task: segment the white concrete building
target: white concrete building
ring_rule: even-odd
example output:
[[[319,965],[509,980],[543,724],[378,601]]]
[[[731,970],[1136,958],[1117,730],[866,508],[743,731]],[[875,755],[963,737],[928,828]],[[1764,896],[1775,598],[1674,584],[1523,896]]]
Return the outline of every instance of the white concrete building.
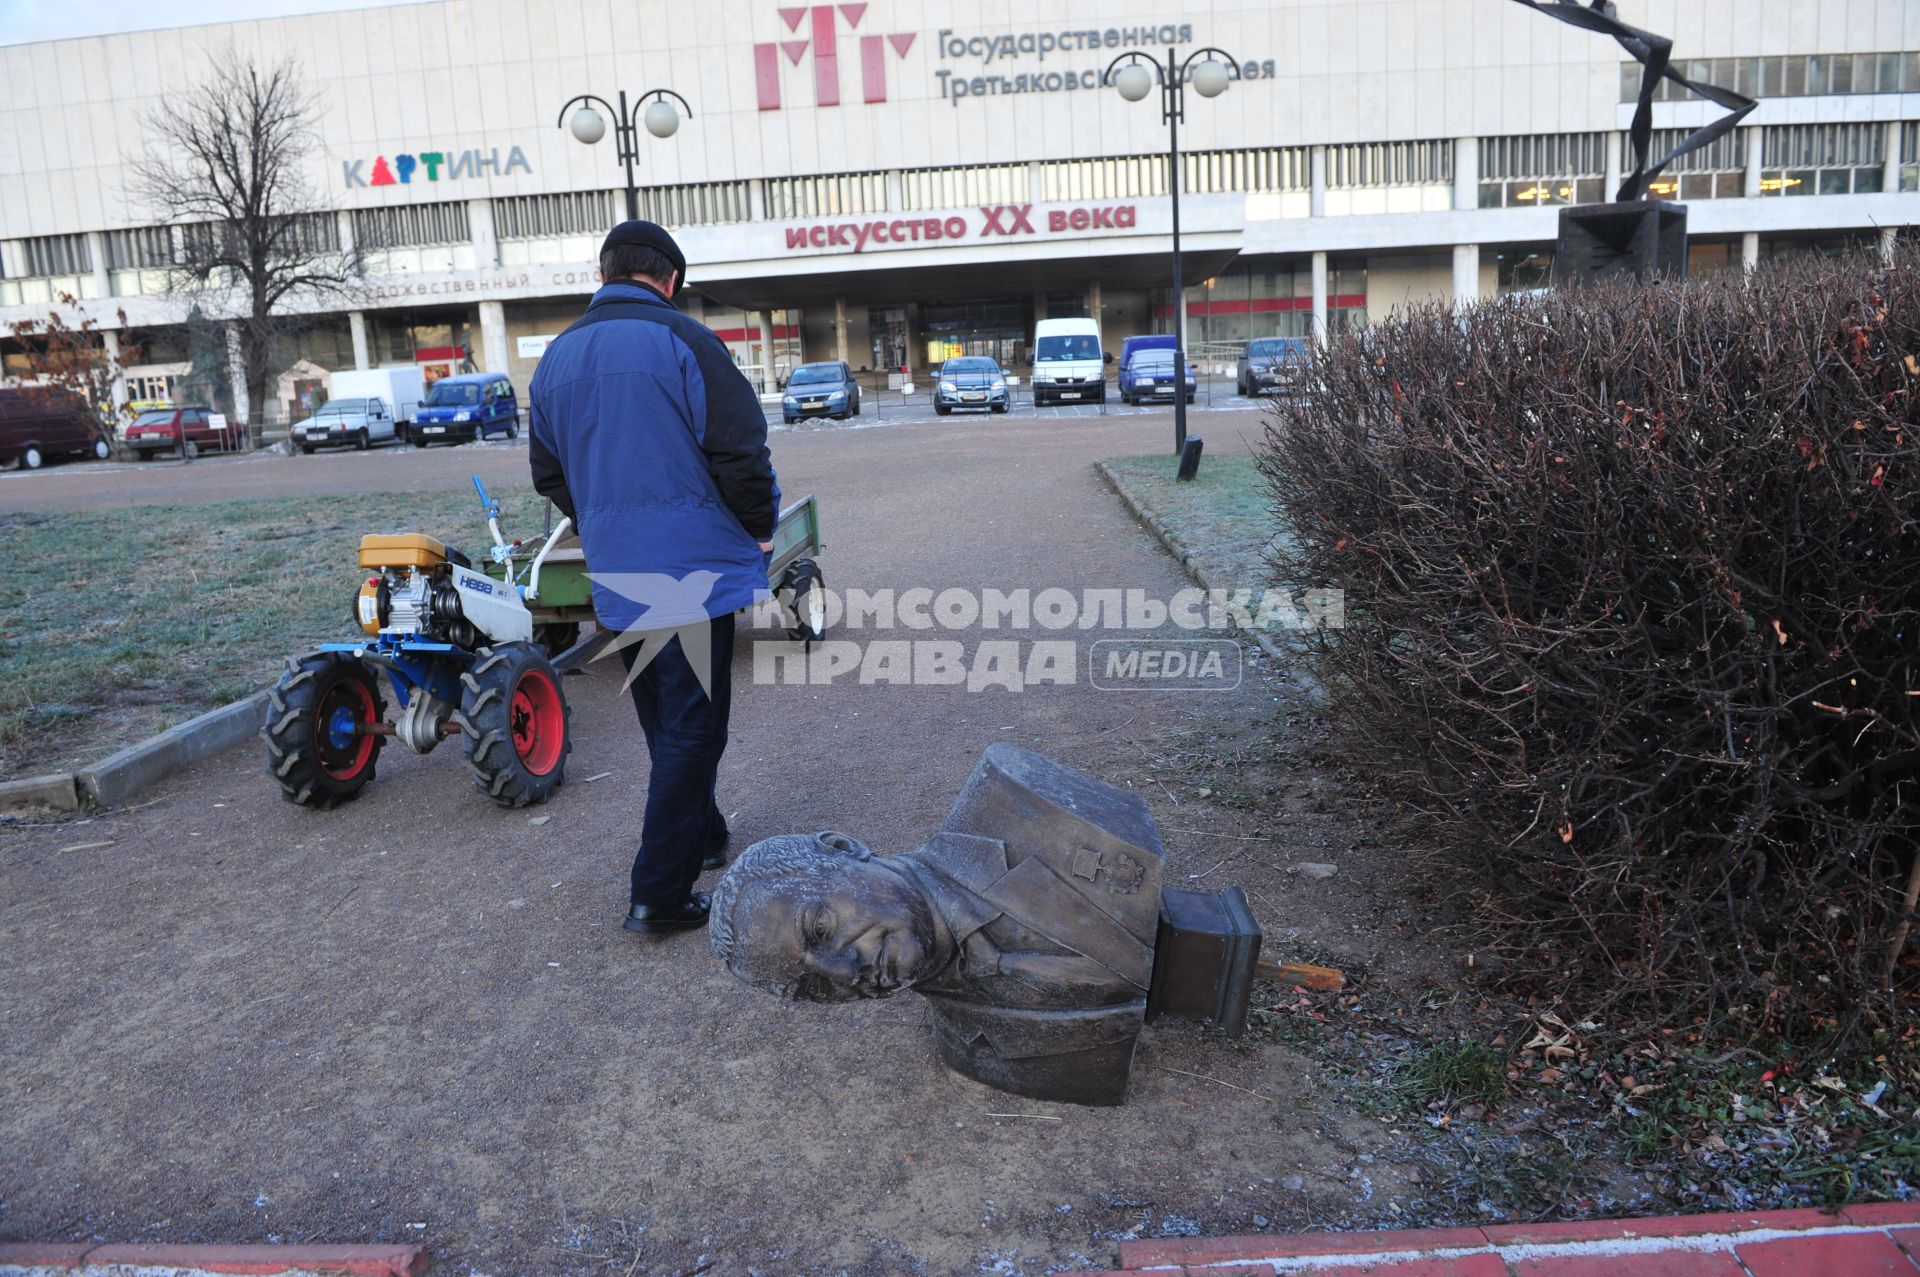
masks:
[[[142,119],[161,96],[191,93],[215,54],[295,61],[316,99],[319,145],[305,166],[341,240],[373,250],[366,290],[303,336],[270,418],[335,369],[400,361],[506,370],[519,383],[594,288],[597,242],[625,205],[612,138],[585,146],[556,123],[571,96],[673,88],[693,114],[665,141],[640,133],[641,210],[676,229],[693,264],[688,302],[754,368],[841,356],[857,367],[922,366],[964,349],[1018,360],[1037,317],[1097,314],[1109,340],[1171,324],[1166,144],[1157,96],[1131,105],[1097,81],[1120,53],[1220,46],[1242,74],[1218,99],[1190,95],[1181,131],[1189,342],[1227,344],[1361,321],[1425,299],[1482,296],[1542,282],[1561,204],[1604,199],[1618,177],[1638,70],[1614,44],[1502,0],[1054,0],[957,6],[906,0],[787,5],[778,0],[440,0],[436,2],[0,48],[0,324],[43,316],[66,293],[111,330],[124,321],[146,362],[130,369],[133,395],[162,394],[187,361],[184,304],[161,290],[173,235],[128,195],[128,162],[152,145]],[[1689,205],[1693,271],[1741,269],[1774,252],[1866,242],[1920,220],[1920,0],[1621,0],[1625,19],[1672,36],[1684,71],[1763,99],[1743,129],[1679,165],[1659,192]],[[1719,111],[1704,101],[1661,101],[1654,122],[1667,138]],[[0,342],[10,374],[24,366],[17,346]]]

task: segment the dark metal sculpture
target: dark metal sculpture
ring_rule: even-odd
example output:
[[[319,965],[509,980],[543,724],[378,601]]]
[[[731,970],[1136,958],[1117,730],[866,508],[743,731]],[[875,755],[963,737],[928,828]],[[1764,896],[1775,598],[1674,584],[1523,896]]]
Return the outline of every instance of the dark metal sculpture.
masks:
[[[1566,23],[1611,36],[1645,68],[1629,139],[1633,152],[1633,169],[1623,177],[1612,204],[1561,209],[1554,265],[1554,279],[1561,284],[1615,276],[1685,278],[1687,268],[1685,206],[1649,198],[1649,185],[1674,159],[1707,146],[1734,129],[1759,104],[1753,99],[1723,87],[1690,80],[1671,68],[1672,41],[1621,22],[1612,0],[1593,0],[1585,7],[1573,0],[1515,0],[1525,6]],[[1662,78],[1729,109],[1725,115],[1690,134],[1657,160],[1650,155],[1653,96]]]
[[[1156,993],[1156,1013],[1241,1024],[1260,936],[1242,902],[1215,921],[1191,899],[1173,922],[1185,960],[1176,971],[1155,972],[1156,938],[1170,934],[1162,910],[1162,847],[1144,800],[1029,751],[1004,744],[987,749],[939,832],[915,850],[884,859],[842,834],[783,836],[759,842],[740,855],[715,892],[709,926],[715,949],[735,977],[795,1000],[831,1003],[882,997],[910,987],[933,1007],[938,1051],[948,1066],[987,1085],[1038,1099],[1110,1106],[1124,1101],[1135,1044],[1149,1009],[1149,988],[1177,991],[1171,998]],[[1179,991],[1204,988],[1206,996],[1179,996]]]
[[[1522,5],[1574,26],[1611,36],[1645,68],[1636,110],[1628,136],[1634,152],[1634,169],[1623,178],[1614,200],[1622,203],[1645,199],[1649,184],[1675,159],[1709,145],[1736,127],[1758,104],[1757,100],[1726,88],[1690,80],[1671,68],[1672,40],[1621,22],[1613,0],[1592,0],[1584,7],[1572,0],[1514,0]],[[1650,160],[1653,97],[1661,79],[1670,80],[1732,112],[1693,132],[1659,160]]]

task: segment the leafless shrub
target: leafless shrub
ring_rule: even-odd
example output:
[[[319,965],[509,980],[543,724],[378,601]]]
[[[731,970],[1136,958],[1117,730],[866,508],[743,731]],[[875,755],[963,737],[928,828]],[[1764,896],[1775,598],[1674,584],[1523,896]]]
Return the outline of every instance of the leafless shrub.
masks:
[[[1344,586],[1349,628],[1325,635],[1310,656],[1373,764],[1430,815],[1436,847],[1478,895],[1479,916],[1522,979],[1643,1012],[1711,1015],[1738,1007],[1761,1028],[1824,1044],[1886,1043],[1912,1034],[1920,963],[1908,938],[1920,876],[1920,363],[1920,255],[1908,248],[1891,264],[1868,257],[1788,261],[1744,281],[1589,289],[1480,305],[1460,313],[1434,307],[1337,342],[1313,367],[1308,394],[1275,410],[1261,462],[1290,544],[1279,567],[1287,584]]]

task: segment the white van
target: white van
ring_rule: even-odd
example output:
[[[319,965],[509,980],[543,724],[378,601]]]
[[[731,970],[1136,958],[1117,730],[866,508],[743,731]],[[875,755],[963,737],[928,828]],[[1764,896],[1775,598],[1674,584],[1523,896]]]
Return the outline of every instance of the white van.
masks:
[[[1091,318],[1041,320],[1036,324],[1033,361],[1032,391],[1035,405],[1070,402],[1106,402],[1105,367],[1098,322]]]

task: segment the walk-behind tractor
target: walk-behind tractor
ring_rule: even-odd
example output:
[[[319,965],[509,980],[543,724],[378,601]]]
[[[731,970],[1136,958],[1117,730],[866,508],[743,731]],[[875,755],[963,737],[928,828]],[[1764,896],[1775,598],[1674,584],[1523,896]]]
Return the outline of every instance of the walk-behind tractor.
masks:
[[[601,634],[577,644],[580,621],[592,619],[591,586],[584,558],[565,518],[540,537],[509,543],[499,528],[499,507],[474,478],[493,544],[489,563],[477,568],[460,551],[422,534],[364,535],[358,548],[359,567],[368,573],[354,600],[354,620],[369,638],[359,643],[322,643],[306,656],[292,659],[272,691],[264,728],[269,770],[291,802],[326,810],[352,798],[374,777],[378,754],[389,736],[423,755],[458,734],[478,790],[506,808],[542,802],[563,782],[571,719],[559,671],[585,662],[608,636]],[[824,623],[821,573],[811,556],[820,549],[818,506],[810,495],[781,512],[769,580],[783,604],[790,638],[816,641]],[[389,723],[380,685],[383,671],[400,709]]]

